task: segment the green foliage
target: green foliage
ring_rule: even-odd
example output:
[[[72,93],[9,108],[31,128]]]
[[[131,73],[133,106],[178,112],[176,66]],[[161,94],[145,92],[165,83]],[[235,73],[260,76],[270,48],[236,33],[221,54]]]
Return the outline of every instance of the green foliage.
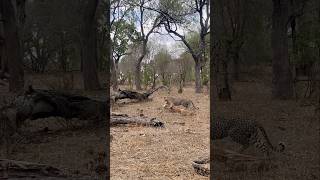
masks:
[[[159,3],[159,9],[171,15],[172,16],[176,16],[176,17],[183,14],[187,9],[186,4],[184,0],[161,0]]]
[[[128,49],[128,45],[132,43],[138,36],[138,34],[135,28],[134,23],[128,22],[125,20],[120,20],[116,22],[115,21],[111,29],[112,34],[113,32],[113,42],[112,40],[113,49],[114,53],[120,56],[124,55],[125,53]]]
[[[198,18],[195,16],[193,16],[195,12],[194,11],[194,3],[193,1],[185,0],[162,0],[160,1],[159,2],[159,9],[172,17],[174,17],[175,21],[175,23],[180,25],[183,26],[192,26],[192,23]]]

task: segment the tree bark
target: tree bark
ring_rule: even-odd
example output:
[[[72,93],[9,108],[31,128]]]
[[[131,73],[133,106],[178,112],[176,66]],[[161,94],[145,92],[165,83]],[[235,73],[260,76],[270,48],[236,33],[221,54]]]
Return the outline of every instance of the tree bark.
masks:
[[[117,76],[116,72],[117,73],[115,62],[112,58],[111,61],[111,65],[110,63],[111,71],[111,81],[110,81],[112,85],[112,89],[115,91],[117,90],[118,86],[117,80]]]
[[[288,10],[288,0],[273,0],[272,31],[272,42],[273,58],[272,62],[273,72],[273,83],[272,94],[274,98],[279,99],[288,99],[293,97],[293,83],[289,60],[288,51],[288,39],[287,32]]]
[[[202,89],[201,82],[201,64],[199,60],[198,60],[196,61],[195,62],[195,89],[196,91],[194,92],[198,93],[201,93]]]
[[[154,65],[153,68],[153,77],[152,88],[153,90],[156,86],[156,81],[159,76],[157,76],[156,71],[156,69]]]
[[[13,92],[16,92],[22,89],[23,89],[24,83],[24,73],[23,69],[22,60],[23,59],[20,41],[19,32],[19,19],[18,15],[15,11],[15,8],[11,0],[3,0],[0,4],[0,9],[3,21],[4,37],[4,41],[6,58],[8,59],[8,67],[10,76],[9,81],[9,90]]]
[[[147,52],[147,43],[148,39],[145,39],[142,44],[142,53],[140,57],[138,58],[135,69],[135,80],[136,90],[142,90],[141,85],[141,63]]]
[[[137,62],[135,69],[135,82],[136,90],[140,90],[142,89],[141,86],[141,62]]]
[[[221,60],[220,64],[221,66],[222,71],[219,73],[219,77],[220,85],[218,88],[218,96],[220,100],[226,101],[230,101],[231,99],[231,94],[229,82],[228,64],[229,63],[225,60]]]
[[[239,67],[240,69],[239,64],[239,52],[235,52],[235,54],[233,56],[233,64],[234,62],[233,67],[233,77],[235,81],[238,81],[239,79]]]
[[[68,70],[67,55],[67,53],[65,47],[65,35],[62,31],[59,35],[60,37],[60,63],[61,69],[63,72],[67,72]]]
[[[87,90],[93,90],[100,89],[100,85],[99,83],[97,63],[98,63],[97,48],[97,24],[95,15],[98,3],[98,0],[88,0],[86,5],[84,14],[83,18],[83,22],[81,36],[82,40],[81,44],[82,50],[82,65],[84,85],[84,89]]]
[[[222,100],[231,100],[231,93],[229,84],[228,69],[228,63],[230,62],[232,55],[232,41],[228,41],[225,37],[227,36],[226,31],[227,33],[227,28],[224,23],[225,23],[225,17],[223,16],[225,13],[224,2],[223,0],[214,1],[215,5],[212,12],[214,12],[212,19],[214,24],[212,24],[213,28],[211,32],[212,43],[211,44],[211,63],[214,64],[210,67],[211,73],[211,78],[212,82],[210,82],[211,86],[211,91],[214,91],[215,98],[214,101],[217,99]],[[213,78],[212,80],[212,76],[214,76]]]
[[[110,67],[110,63],[112,59],[112,43],[110,35],[111,31],[110,13],[111,1],[107,1],[106,3],[106,7],[107,11],[106,12],[107,16],[106,21],[107,27],[106,40],[107,50],[106,57],[108,58],[107,61],[106,65],[107,73],[109,73],[107,76],[107,83],[106,81],[107,86],[106,90],[106,94],[110,97],[110,70],[109,72]],[[110,133],[110,98],[105,109],[106,118],[104,119],[105,125],[104,124],[106,134],[105,143],[106,148],[105,153],[106,151],[106,156],[104,159],[104,164],[107,166],[106,171],[106,177],[103,179],[110,179],[110,144],[111,140]]]

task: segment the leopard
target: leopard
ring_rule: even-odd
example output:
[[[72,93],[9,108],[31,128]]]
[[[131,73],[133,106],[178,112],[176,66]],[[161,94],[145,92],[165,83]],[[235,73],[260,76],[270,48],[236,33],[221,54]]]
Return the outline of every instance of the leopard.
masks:
[[[168,97],[164,97],[164,101],[170,106],[178,106],[180,105],[186,107],[184,108],[189,108],[198,109],[200,108],[196,107],[192,101],[187,99],[180,98]]]
[[[185,109],[185,107],[180,105],[178,106],[174,106],[173,104],[169,104],[167,103],[163,105],[164,108],[169,110],[171,112],[175,113],[179,113],[184,116],[191,116],[195,115],[195,112],[191,111],[187,109]]]
[[[242,119],[238,118],[228,119],[222,117],[218,117],[213,120],[211,127],[211,139],[214,140],[222,139],[230,137],[232,141],[243,146],[238,150],[241,154],[242,153],[251,146],[254,146],[261,152],[266,156],[269,157],[272,152],[280,153],[285,150],[285,144],[279,141],[278,146],[274,146],[271,142],[269,138],[263,125],[258,122],[254,120]]]

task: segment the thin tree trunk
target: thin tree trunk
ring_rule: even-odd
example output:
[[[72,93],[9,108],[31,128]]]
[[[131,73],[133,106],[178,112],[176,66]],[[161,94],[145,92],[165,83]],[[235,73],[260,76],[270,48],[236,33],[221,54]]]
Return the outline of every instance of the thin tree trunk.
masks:
[[[118,84],[119,70],[119,66],[118,65],[119,61],[116,61],[114,65],[115,67],[115,75],[114,79],[115,77],[114,82],[114,86],[117,90],[118,88],[118,86],[119,82]]]
[[[157,79],[155,66],[153,66],[153,79],[152,88],[153,90],[156,86],[156,79]]]
[[[118,83],[117,78],[118,80],[117,71],[118,71],[116,66],[117,66],[115,61],[113,60],[111,60],[111,65],[110,63],[111,67],[111,78],[112,88],[115,92],[118,88]]]
[[[200,60],[196,60],[198,61],[195,61],[195,92],[197,93],[201,93],[202,88],[201,85],[201,65]]]
[[[221,77],[220,80],[222,84],[222,85],[219,89],[218,95],[220,100],[226,101],[230,101],[231,99],[231,94],[229,82],[228,64],[225,60],[223,61],[221,61],[222,72],[220,74]]]
[[[15,8],[11,0],[2,0],[0,4],[0,8],[3,21],[4,34],[5,44],[5,49],[6,57],[9,61],[8,62],[8,67],[10,76],[9,83],[9,90],[13,92],[19,91],[19,90],[23,89],[24,83],[24,74],[22,62],[23,57],[22,54],[20,41],[19,34],[19,18],[18,20],[17,14],[15,14],[14,8]]]
[[[239,79],[239,67],[240,69],[239,64],[239,54],[237,51],[233,57],[233,63],[234,61],[233,70],[233,77],[235,81],[238,81]]]
[[[140,90],[142,89],[141,86],[141,62],[137,62],[135,70],[135,82],[136,90]]]
[[[98,76],[97,63],[98,59],[97,52],[97,24],[95,15],[97,6],[98,4],[98,0],[88,0],[86,6],[84,14],[84,19],[82,29],[82,58],[84,86],[85,90],[93,90],[100,89],[100,86]]]
[[[293,85],[292,76],[290,68],[288,53],[288,39],[287,32],[288,10],[288,0],[273,0],[273,14],[272,19],[273,23],[272,32],[272,42],[273,58],[272,62],[273,72],[273,84],[272,93],[274,98],[281,99],[288,99],[293,97]]]
[[[138,58],[135,69],[135,82],[136,90],[142,90],[141,85],[141,63],[147,52],[147,40],[144,40],[142,46],[142,53],[140,57]]]
[[[60,61],[61,69],[63,72],[67,72],[68,71],[67,68],[67,56],[65,47],[65,43],[64,38],[65,40],[65,34],[64,36],[63,32],[61,32],[60,37]]]
[[[167,86],[167,82],[165,77],[165,73],[163,73],[161,74],[162,80],[162,84],[166,86]]]
[[[6,73],[8,73],[8,63],[5,52],[6,51],[5,46],[5,39],[3,37],[4,35],[2,31],[0,37],[1,38],[0,41],[0,59],[1,65],[0,63],[1,67],[0,70],[1,75],[0,73],[0,78],[2,78],[2,76]]]
[[[180,73],[179,86],[178,93],[182,93],[183,91],[183,73]]]

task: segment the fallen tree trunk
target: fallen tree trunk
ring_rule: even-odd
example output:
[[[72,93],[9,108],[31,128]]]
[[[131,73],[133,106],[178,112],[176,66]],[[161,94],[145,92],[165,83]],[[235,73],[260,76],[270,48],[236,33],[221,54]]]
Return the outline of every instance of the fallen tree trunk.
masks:
[[[90,176],[73,175],[68,173],[64,173],[62,170],[52,166],[44,164],[33,163],[24,161],[20,161],[5,159],[0,159],[0,179],[20,180],[22,179],[43,180],[90,180],[94,178]]]
[[[1,177],[8,178],[25,178],[30,177],[28,178],[35,177],[43,177],[41,178],[48,177],[66,177],[63,172],[59,169],[48,165],[42,164],[33,163],[22,161],[18,161],[6,159],[0,159],[0,171]]]
[[[41,118],[56,117],[60,117],[68,119],[72,118],[76,118],[84,120],[90,120],[94,122],[101,122],[106,121],[106,117],[109,105],[107,101],[98,101],[84,96],[73,94],[64,93],[56,91],[50,90],[36,90],[29,86],[29,89],[23,93],[17,96],[14,101],[11,105],[11,108],[16,108],[16,124],[18,128],[26,119],[33,120]]]
[[[112,113],[111,116],[110,121],[110,125],[113,126],[124,124],[129,124],[146,126],[159,127],[164,127],[164,123],[159,120],[156,118],[150,118],[143,116],[134,116],[130,117],[126,114],[122,114]]]
[[[128,90],[123,90],[119,89],[117,94],[115,96],[115,101],[122,99],[134,99],[140,101],[147,100],[149,96],[150,96],[155,92],[161,88],[168,88],[165,86],[161,86],[155,89],[150,90],[146,92],[141,93],[139,92]]]

